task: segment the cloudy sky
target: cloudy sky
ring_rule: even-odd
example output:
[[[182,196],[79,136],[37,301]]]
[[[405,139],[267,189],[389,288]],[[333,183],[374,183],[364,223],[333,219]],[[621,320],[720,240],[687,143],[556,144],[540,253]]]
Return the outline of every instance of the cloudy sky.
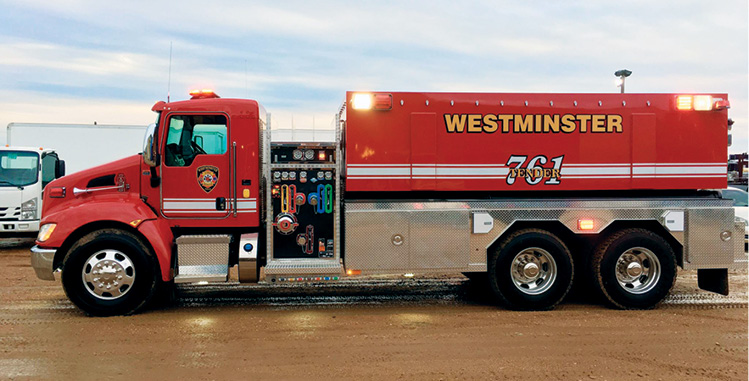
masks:
[[[40,122],[140,124],[152,123],[151,105],[158,100],[165,100],[168,91],[169,51],[172,43],[171,100],[185,99],[190,88],[214,88],[222,97],[247,97],[259,100],[273,115],[274,127],[295,128],[328,128],[346,90],[528,92],[616,92],[613,72],[624,67],[635,72],[627,81],[626,92],[728,92],[732,105],[729,116],[736,121],[734,152],[745,152],[747,147],[748,29],[747,1],[600,1],[596,0],[540,1],[292,1],[254,2],[246,1],[82,1],[0,0],[0,127],[12,122]]]

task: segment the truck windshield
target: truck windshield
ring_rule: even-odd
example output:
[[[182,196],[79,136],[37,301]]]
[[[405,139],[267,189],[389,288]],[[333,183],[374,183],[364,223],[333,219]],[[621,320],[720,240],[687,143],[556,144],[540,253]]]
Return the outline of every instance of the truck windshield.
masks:
[[[21,186],[31,185],[38,181],[39,163],[39,156],[36,152],[13,151],[0,151],[0,187]]]

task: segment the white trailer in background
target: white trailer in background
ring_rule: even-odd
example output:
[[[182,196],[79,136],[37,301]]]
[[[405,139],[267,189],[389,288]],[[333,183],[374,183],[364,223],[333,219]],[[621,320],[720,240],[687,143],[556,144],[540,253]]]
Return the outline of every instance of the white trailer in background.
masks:
[[[11,146],[23,146],[41,148],[53,147],[60,157],[65,159],[67,174],[76,172],[132,155],[142,149],[146,126],[126,125],[26,123],[11,123],[7,126],[6,145]]]

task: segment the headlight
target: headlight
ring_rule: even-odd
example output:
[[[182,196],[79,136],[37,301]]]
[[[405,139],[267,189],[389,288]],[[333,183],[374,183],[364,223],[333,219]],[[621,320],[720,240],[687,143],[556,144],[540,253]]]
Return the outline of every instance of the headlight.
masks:
[[[43,242],[49,239],[56,227],[56,224],[52,223],[48,224],[46,224],[42,225],[40,229],[37,237],[37,241],[39,242]]]
[[[21,204],[21,220],[33,220],[37,218],[37,197],[29,200]]]

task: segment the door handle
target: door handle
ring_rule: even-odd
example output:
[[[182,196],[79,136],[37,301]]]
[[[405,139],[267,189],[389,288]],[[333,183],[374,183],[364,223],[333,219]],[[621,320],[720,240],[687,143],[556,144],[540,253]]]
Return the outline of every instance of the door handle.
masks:
[[[221,210],[219,211],[226,210],[226,199],[223,197],[217,197],[215,201],[216,210]]]

